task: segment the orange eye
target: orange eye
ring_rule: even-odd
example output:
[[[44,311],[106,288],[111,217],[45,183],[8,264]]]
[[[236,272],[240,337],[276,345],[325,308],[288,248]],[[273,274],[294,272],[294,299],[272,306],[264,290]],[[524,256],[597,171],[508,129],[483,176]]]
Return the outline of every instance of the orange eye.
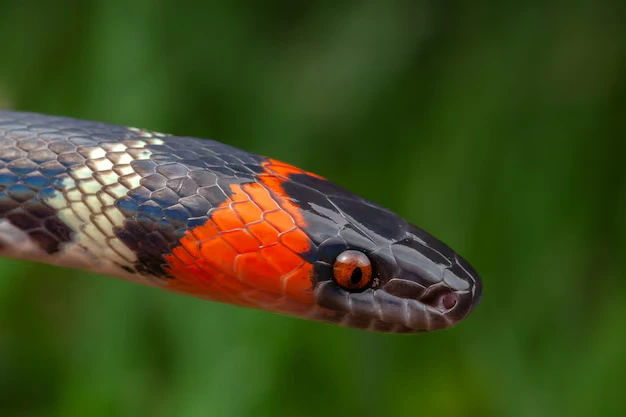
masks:
[[[372,279],[372,268],[370,260],[364,253],[353,250],[348,250],[341,253],[336,259],[333,268],[334,278],[338,285],[347,290],[352,291],[363,289],[371,283]]]

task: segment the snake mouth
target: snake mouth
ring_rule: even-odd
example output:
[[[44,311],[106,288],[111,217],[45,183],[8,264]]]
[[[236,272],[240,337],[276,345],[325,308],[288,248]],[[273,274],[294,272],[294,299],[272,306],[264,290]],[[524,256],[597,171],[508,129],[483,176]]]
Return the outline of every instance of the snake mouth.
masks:
[[[465,318],[474,306],[474,297],[470,291],[452,291],[443,286],[436,287],[423,290],[418,298],[408,298],[402,289],[409,289],[411,296],[417,290],[412,282],[394,278],[386,285],[381,288],[375,289],[371,288],[363,292],[353,293],[344,290],[331,281],[321,282],[316,289],[315,293],[320,306],[332,311],[334,321],[345,326],[375,331],[393,333],[415,333],[426,332],[448,328],[453,326]],[[330,318],[325,315],[324,320]]]

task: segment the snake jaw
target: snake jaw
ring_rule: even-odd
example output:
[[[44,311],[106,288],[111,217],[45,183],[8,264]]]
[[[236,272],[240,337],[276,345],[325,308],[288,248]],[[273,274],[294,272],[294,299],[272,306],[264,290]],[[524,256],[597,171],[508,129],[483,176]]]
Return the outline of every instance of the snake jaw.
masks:
[[[389,281],[394,285],[393,291],[389,291],[384,287],[377,289],[371,288],[363,292],[353,293],[344,290],[331,281],[321,282],[315,290],[315,295],[320,306],[326,309],[326,313],[316,318],[328,321],[334,321],[346,326],[389,333],[418,333],[444,329],[454,326],[469,314],[474,305],[474,295],[469,291],[454,291],[456,299],[455,305],[450,308],[445,308],[434,301],[427,291],[423,291],[422,297],[410,298],[394,294],[399,294],[397,283],[399,279],[395,278]]]

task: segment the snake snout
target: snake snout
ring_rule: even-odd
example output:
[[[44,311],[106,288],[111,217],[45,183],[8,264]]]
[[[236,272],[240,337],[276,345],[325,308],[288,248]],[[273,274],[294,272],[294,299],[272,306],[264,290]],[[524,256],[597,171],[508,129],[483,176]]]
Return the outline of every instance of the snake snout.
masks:
[[[398,277],[390,280],[383,289],[392,296],[404,299],[407,304],[405,324],[414,329],[433,330],[451,327],[466,317],[480,301],[482,287],[479,276],[468,263],[444,244],[436,240],[418,228],[412,227],[409,237],[392,245],[392,252],[399,269]]]

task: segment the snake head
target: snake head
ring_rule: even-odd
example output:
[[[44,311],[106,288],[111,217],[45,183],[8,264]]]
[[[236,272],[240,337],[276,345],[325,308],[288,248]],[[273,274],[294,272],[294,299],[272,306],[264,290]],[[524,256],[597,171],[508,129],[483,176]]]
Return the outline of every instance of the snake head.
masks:
[[[335,321],[347,326],[385,332],[404,333],[416,333],[448,328],[463,320],[480,301],[482,286],[478,275],[468,263],[445,245],[415,226],[410,225],[405,229],[406,237],[374,247],[362,245],[362,239],[352,239],[349,233],[339,233],[340,237],[320,243],[321,259],[316,262],[316,275],[315,297],[317,304],[327,310],[321,317],[325,320]],[[351,255],[356,252],[366,259],[361,263],[371,268],[371,277],[362,282],[362,287],[353,287],[342,282],[337,265],[345,262],[346,254]],[[356,266],[351,273],[361,277],[366,274],[363,267]]]
[[[316,308],[310,314],[310,318],[332,322],[351,327],[391,333],[416,333],[448,328],[463,320],[481,300],[482,284],[476,271],[462,258],[447,246],[423,230],[409,223],[393,212],[353,194],[339,186],[316,176],[303,174],[290,176],[290,181],[284,184],[284,191],[297,205],[302,213],[302,227],[314,243],[310,252],[311,260],[314,264],[313,283]]]

